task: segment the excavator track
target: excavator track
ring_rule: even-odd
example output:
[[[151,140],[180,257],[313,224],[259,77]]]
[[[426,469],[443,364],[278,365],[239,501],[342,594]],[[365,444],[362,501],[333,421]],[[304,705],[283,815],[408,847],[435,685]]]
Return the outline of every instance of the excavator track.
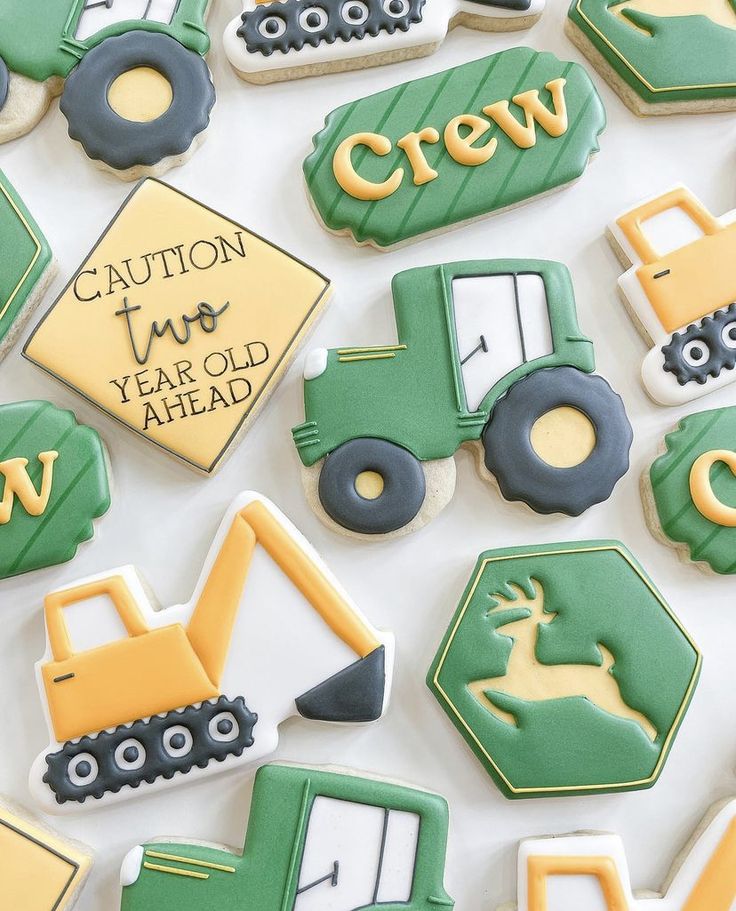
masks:
[[[47,770],[42,779],[54,793],[57,803],[82,802],[89,797],[100,799],[107,793],[115,793],[125,786],[137,787],[144,782],[149,784],[160,778],[169,779],[178,773],[186,773],[195,767],[204,768],[213,760],[220,762],[230,756],[239,756],[254,743],[253,731],[258,716],[249,711],[242,697],[231,700],[223,696],[218,700],[190,706],[126,725],[67,743],[57,752],[46,756]]]
[[[661,348],[664,358],[664,370],[673,374],[681,386],[694,381],[700,385],[704,385],[709,377],[718,377],[722,370],[732,370],[736,365],[736,303],[732,303],[729,307],[704,318],[699,323],[690,325],[681,332],[676,332],[669,343]]]
[[[242,23],[236,34],[245,41],[248,52],[269,56],[275,51],[299,50],[305,45],[316,47],[323,43],[331,44],[338,40],[347,41],[378,35],[381,31],[392,35],[396,30],[407,31],[413,24],[421,22],[425,0],[285,0],[258,5],[254,10],[243,13]]]

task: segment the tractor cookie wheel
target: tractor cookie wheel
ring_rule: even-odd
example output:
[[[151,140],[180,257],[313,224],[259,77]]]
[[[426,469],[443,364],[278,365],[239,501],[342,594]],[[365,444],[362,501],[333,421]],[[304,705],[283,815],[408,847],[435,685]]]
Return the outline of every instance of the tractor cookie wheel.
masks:
[[[136,788],[144,782],[150,784],[161,778],[170,779],[177,774],[185,774],[195,767],[204,768],[212,761],[221,762],[231,756],[239,756],[254,743],[253,731],[257,721],[257,715],[249,711],[242,697],[231,700],[221,695],[217,700],[189,706],[126,725],[67,743],[58,751],[46,756],[47,769],[42,779],[52,791],[58,804],[73,802],[83,803],[87,798],[101,799],[106,793],[116,793],[126,786]]]
[[[407,32],[413,24],[421,22],[425,0],[318,0],[282,0],[265,4],[257,4],[253,10],[244,13],[236,35],[244,40],[248,51],[268,57],[275,52],[299,51],[306,45],[317,47],[323,43],[332,44],[339,40],[343,42],[377,36],[381,31],[392,36],[397,30]]]
[[[522,500],[538,513],[563,513],[575,516],[609,497],[615,485],[629,468],[629,452],[633,436],[621,399],[602,377],[587,374],[570,367],[542,369],[516,383],[497,403],[483,434],[486,467],[495,476],[505,500]]]
[[[209,115],[215,101],[215,91],[207,64],[201,57],[167,35],[134,31],[117,37],[109,38],[88,53],[67,79],[60,107],[67,120],[70,137],[80,143],[88,157],[120,173],[135,168],[136,174],[151,173],[156,166],[170,158],[184,155],[209,124]]]
[[[380,439],[362,438],[349,441],[327,456],[319,478],[318,493],[322,505],[328,515],[341,526],[356,533],[371,535],[387,534],[402,528],[415,518],[422,506],[426,493],[425,477],[420,462],[410,453],[401,447]]]
[[[690,325],[682,332],[675,332],[670,342],[661,348],[664,359],[664,370],[673,374],[681,386],[691,382],[701,385],[705,384],[709,377],[717,378],[723,370],[733,370],[736,365],[736,302],[730,306],[702,319],[700,323]]]

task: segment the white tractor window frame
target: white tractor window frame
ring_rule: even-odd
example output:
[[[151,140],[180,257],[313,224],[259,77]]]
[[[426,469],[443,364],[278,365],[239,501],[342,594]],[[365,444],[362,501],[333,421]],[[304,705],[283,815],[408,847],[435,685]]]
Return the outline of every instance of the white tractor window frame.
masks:
[[[85,41],[109,26],[121,22],[155,22],[167,25],[171,24],[180,4],[180,0],[85,0],[81,6],[74,33],[75,40]]]
[[[554,353],[554,341],[550,319],[546,285],[542,273],[530,271],[485,273],[452,276],[449,284],[452,303],[451,327],[456,343],[458,383],[462,389],[467,413],[476,413],[486,397],[498,382],[511,371],[522,365]],[[518,342],[513,352],[508,353],[505,361],[492,350],[493,334],[480,333],[472,339],[479,343],[472,347],[470,338],[465,338],[460,325],[458,304],[474,307],[477,314],[490,298],[487,294],[490,286],[503,279],[508,279],[506,293],[513,293],[506,302],[506,308],[515,319]],[[492,355],[492,360],[483,364],[476,360],[472,367],[465,367],[481,352]],[[492,370],[478,370],[480,366],[491,366]],[[488,320],[494,319],[489,307]]]
[[[292,911],[356,911],[380,904],[409,904],[413,895],[421,820],[417,813],[319,795],[314,800],[309,814]],[[347,895],[334,896],[344,904],[334,904],[320,887],[339,888],[341,876],[349,876],[351,871],[345,864],[345,853],[350,850],[350,843],[341,845],[336,819],[340,820],[342,833],[356,837],[366,856],[365,862],[372,865],[365,872],[364,881],[352,889],[349,883]],[[318,830],[324,824],[333,834],[337,832],[337,843],[328,850],[324,857],[314,857],[316,842],[320,848],[323,841]],[[338,855],[330,861],[332,847],[335,853],[343,852],[343,863]],[[367,835],[375,836],[370,844]],[[371,858],[371,848],[375,848],[375,855]]]

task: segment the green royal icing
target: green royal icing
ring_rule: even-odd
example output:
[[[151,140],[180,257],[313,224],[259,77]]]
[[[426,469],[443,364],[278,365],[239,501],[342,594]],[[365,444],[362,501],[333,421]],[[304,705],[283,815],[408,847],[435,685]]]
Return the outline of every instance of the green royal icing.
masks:
[[[49,245],[32,217],[2,171],[0,171],[0,344],[7,337],[24,308],[28,298],[53,259]]]
[[[507,208],[573,181],[583,174],[607,121],[602,103],[584,68],[526,48],[515,48],[380,92],[334,110],[327,118],[324,129],[314,137],[314,150],[303,164],[307,185],[321,219],[330,231],[350,231],[357,243],[370,242],[385,248],[438,229]],[[564,91],[569,121],[567,132],[554,139],[537,123],[535,146],[521,150],[495,125],[475,144],[482,148],[492,136],[498,139],[497,151],[488,162],[474,167],[458,164],[447,152],[444,141],[422,147],[429,165],[439,173],[436,179],[416,187],[405,155],[395,144],[408,132],[434,126],[441,138],[447,122],[463,113],[483,117],[483,107],[530,90],[539,90],[542,103],[552,111],[551,95],[544,85],[558,77],[567,79]],[[381,158],[364,148],[354,150],[352,158],[356,171],[368,181],[383,182],[399,167],[406,169],[403,181],[396,193],[380,201],[364,201],[351,197],[338,184],[333,173],[333,157],[340,142],[358,132],[374,132],[391,139],[392,151]],[[524,124],[524,112],[512,103],[511,113]]]
[[[443,877],[447,838],[448,810],[444,798],[410,787],[328,771],[270,764],[260,769],[255,780],[246,840],[243,855],[212,847],[180,841],[148,843],[142,850],[179,858],[176,862],[144,854],[140,862],[207,875],[206,880],[143,867],[136,882],[123,888],[121,911],[220,911],[242,909],[270,911],[298,911],[297,890],[306,843],[321,835],[310,831],[310,815],[316,798],[322,797],[414,814],[421,819],[412,875],[407,871],[411,889],[411,903],[390,901],[390,895],[361,906],[363,911],[435,911],[439,908],[452,909],[453,903],[444,892]],[[345,855],[338,859],[338,887],[350,890],[350,882],[364,881],[377,859],[376,846],[364,844],[358,832],[355,843],[344,844]],[[220,870],[186,863],[183,857],[230,869]],[[328,881],[321,888],[331,888]]]
[[[88,50],[98,45],[107,38],[136,30],[163,33],[169,35],[191,50],[203,55],[209,50],[209,39],[205,25],[205,17],[210,0],[179,0],[174,4],[173,17],[170,23],[157,22],[152,19],[144,20],[139,17],[121,21],[116,4],[108,3],[110,23],[88,38],[81,40],[76,39],[77,26],[85,6],[91,6],[87,0],[57,0],[44,4],[41,12],[38,3],[12,0],[0,0],[0,56],[6,63],[10,70],[38,81],[44,81],[52,77],[66,78]],[[140,5],[142,15],[145,4]]]
[[[705,15],[687,15],[659,16],[634,9],[621,11],[621,18],[610,9],[622,0],[573,0],[568,16],[613,69],[645,101],[651,104],[736,97],[736,30],[716,23]],[[736,25],[736,6],[734,6],[734,25]]]
[[[9,501],[4,463],[13,459],[28,459],[27,474],[36,492],[41,491],[44,468],[38,457],[41,452],[57,451],[59,456],[54,462],[50,497],[41,516],[32,516],[27,511],[16,490],[9,522],[0,525],[0,579],[68,561],[74,557],[79,544],[93,536],[92,520],[103,515],[111,504],[104,448],[98,435],[91,427],[77,424],[73,414],[41,400],[0,405],[0,504]]]
[[[326,371],[304,383],[306,421],[291,431],[302,462],[309,467],[350,439],[365,437],[384,439],[404,447],[422,461],[450,457],[465,442],[479,439],[497,400],[517,381],[538,369],[568,365],[589,373],[596,369],[592,343],[579,329],[570,274],[564,264],[541,260],[476,260],[409,269],[396,275],[392,281],[398,345],[387,342],[387,352],[356,348],[329,350]],[[452,281],[467,276],[517,273],[539,274],[544,282],[554,352],[521,363],[492,386],[476,412],[470,411],[465,399],[455,327]],[[502,336],[509,328],[500,323],[498,333]]]
[[[512,798],[623,791],[649,787],[656,782],[697,683],[702,656],[626,547],[615,541],[589,541],[489,551],[481,555],[428,674],[427,683],[449,717],[504,794]],[[586,694],[536,700],[520,698],[504,688],[513,650],[521,645],[499,628],[512,617],[529,617],[529,611],[516,609],[511,584],[531,593],[531,579],[542,585],[544,612],[558,612],[551,622],[537,624],[536,659],[543,666],[561,666],[602,669],[585,683]],[[614,657],[613,669],[609,671],[624,705],[619,715],[605,710],[593,700],[615,685],[607,677],[598,642]],[[498,707],[516,716],[518,726],[501,719],[470,692],[471,682],[498,678],[487,688]],[[656,739],[650,740],[641,724],[624,714],[638,711],[656,731]],[[495,592],[512,596],[511,603],[497,603]],[[545,682],[542,666],[539,680]]]
[[[736,573],[736,528],[717,525],[701,514],[693,503],[690,494],[689,476],[694,461],[701,455],[712,450],[736,450],[736,406],[691,414],[680,421],[677,429],[665,437],[666,452],[655,460],[648,472],[659,522],[664,535],[671,540],[687,545],[692,560],[706,562],[716,573],[727,574]],[[736,480],[727,465],[723,462],[714,464],[710,476],[712,489],[718,500],[729,506],[736,507]]]

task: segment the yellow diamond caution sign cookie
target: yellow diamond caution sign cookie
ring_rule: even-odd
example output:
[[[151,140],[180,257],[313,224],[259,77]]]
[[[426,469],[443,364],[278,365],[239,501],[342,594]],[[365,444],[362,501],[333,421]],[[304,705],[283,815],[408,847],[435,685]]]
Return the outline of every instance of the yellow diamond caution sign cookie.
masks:
[[[89,850],[54,833],[37,822],[25,817],[0,801],[0,907],[14,911],[70,911],[92,867],[92,857]]]
[[[31,361],[142,436],[201,472],[212,473],[244,432],[280,378],[330,293],[330,282],[323,275],[261,237],[160,181],[148,179],[137,185],[90,254],[30,337],[23,354]]]

